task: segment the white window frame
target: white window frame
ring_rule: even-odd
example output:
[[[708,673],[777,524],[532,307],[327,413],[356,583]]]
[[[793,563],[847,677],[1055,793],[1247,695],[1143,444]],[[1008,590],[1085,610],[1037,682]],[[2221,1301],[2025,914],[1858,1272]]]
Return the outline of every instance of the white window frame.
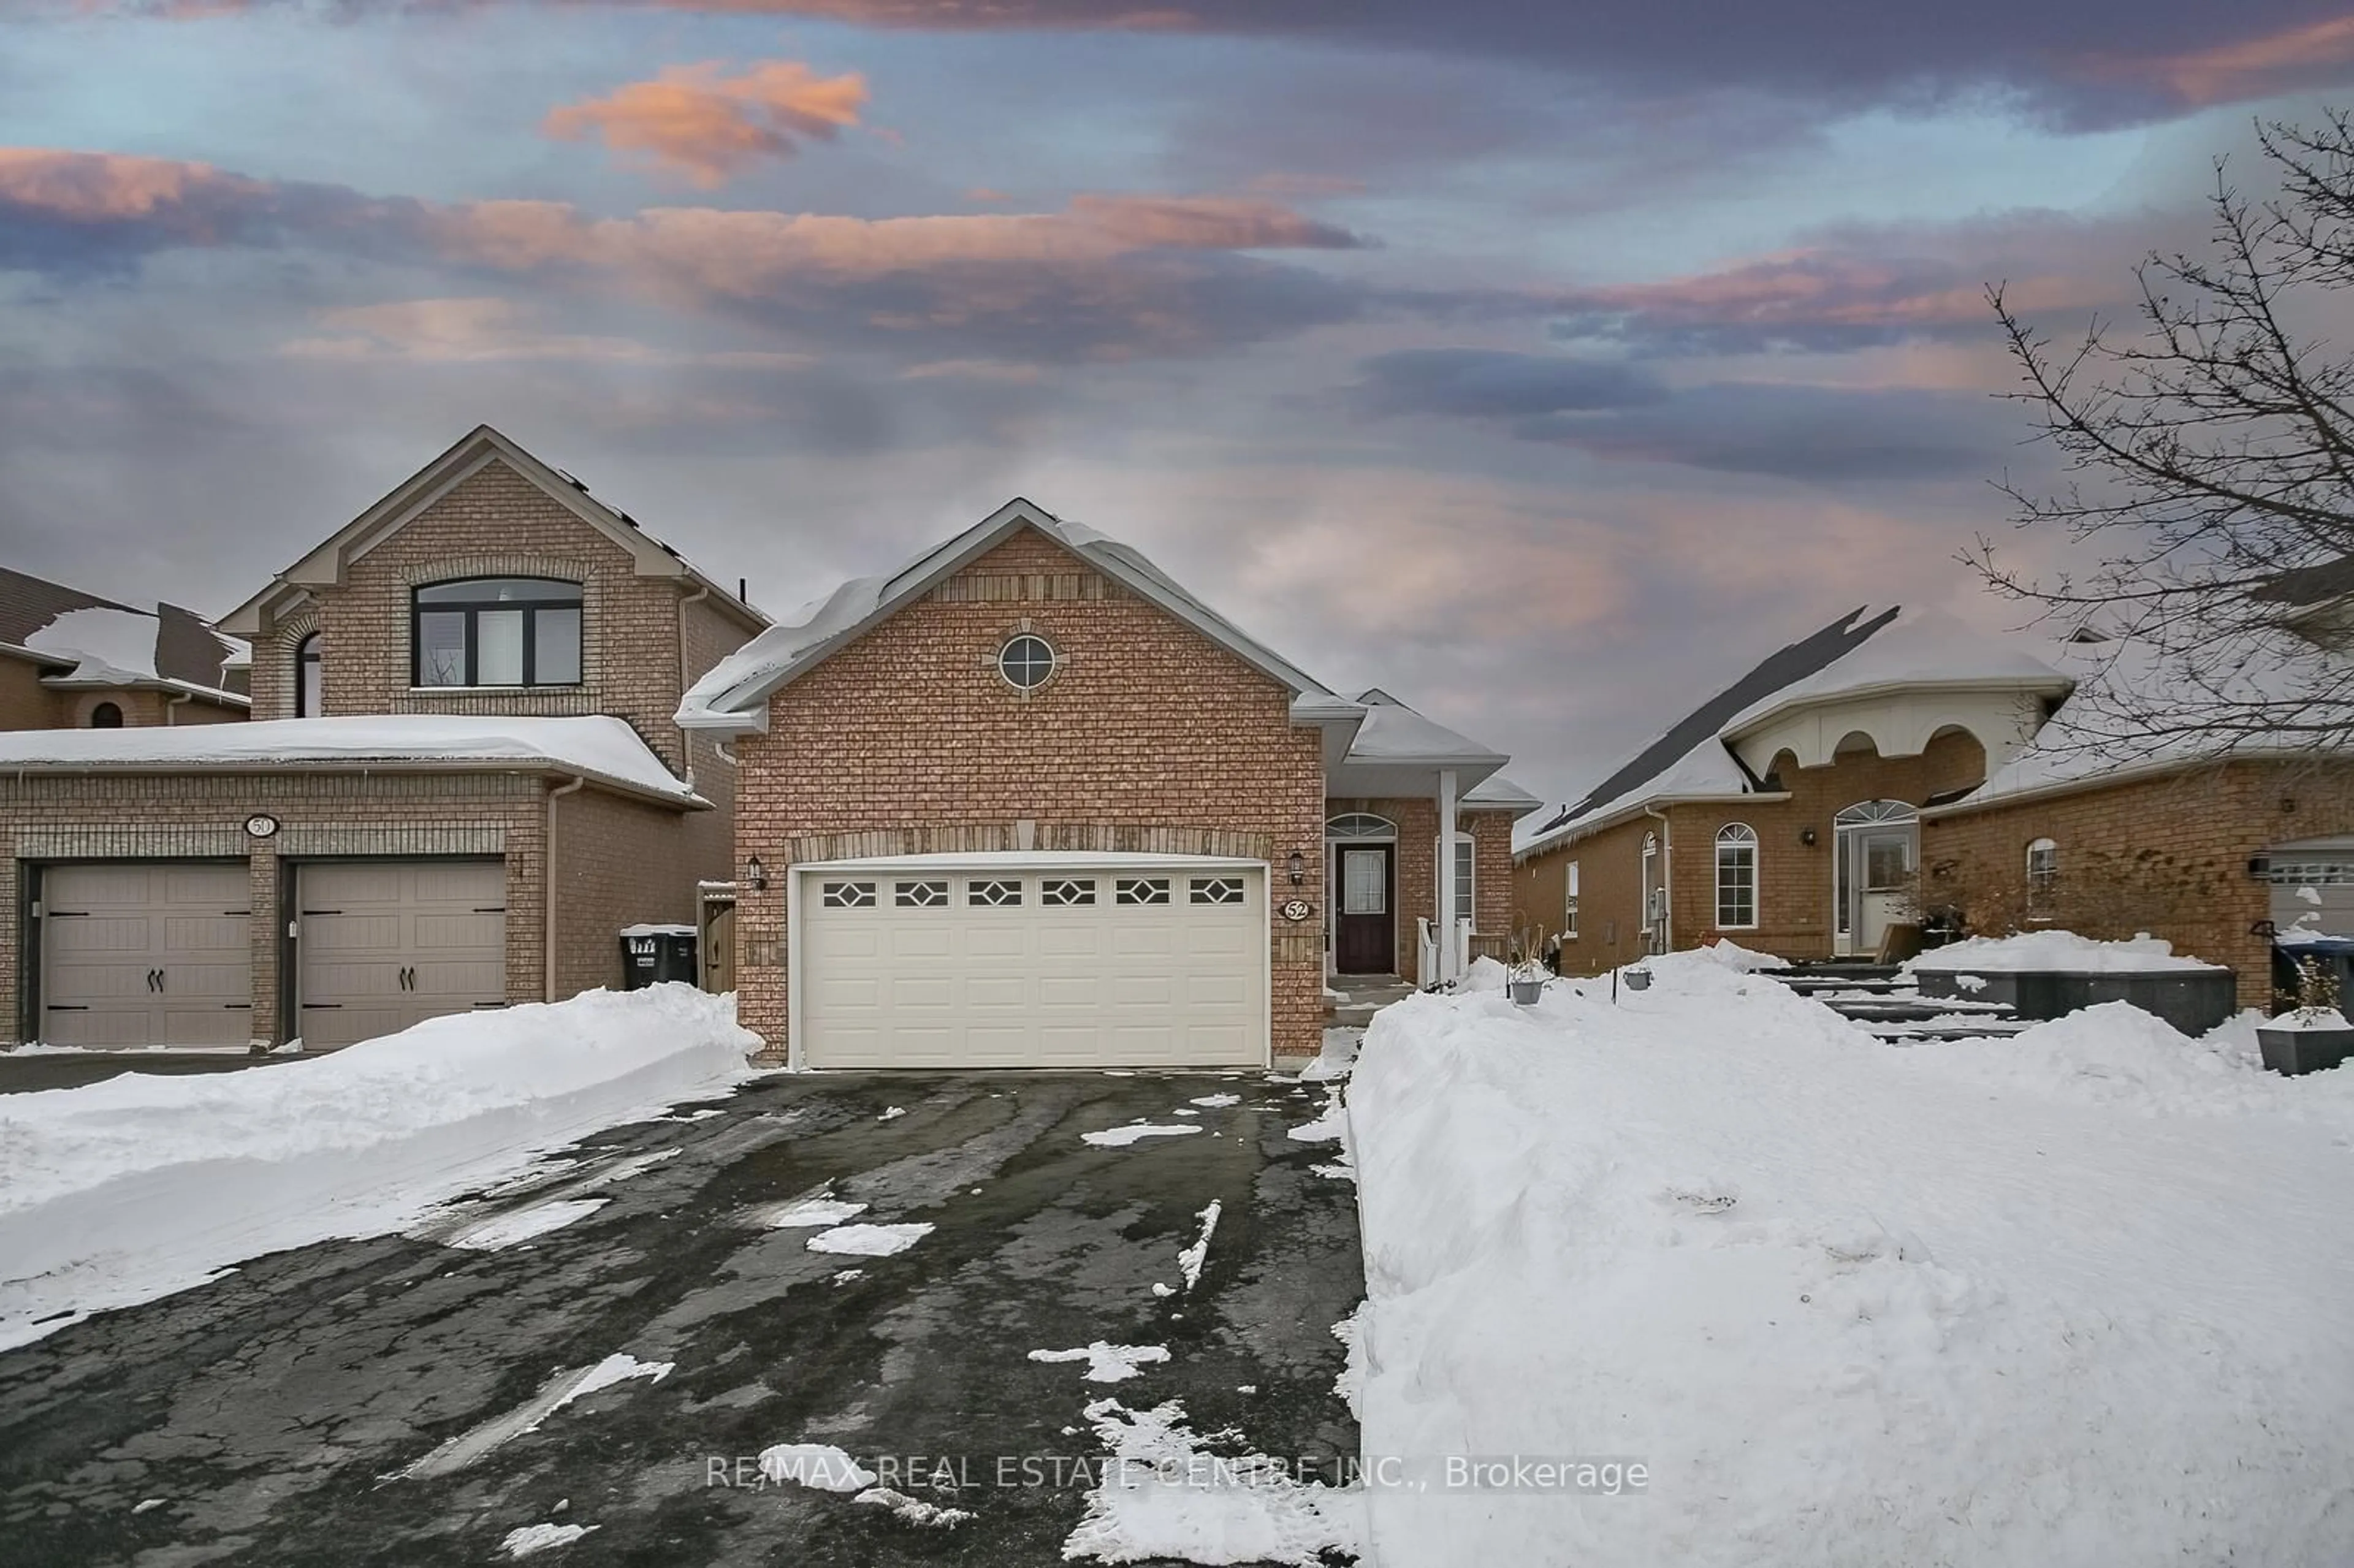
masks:
[[[1580,899],[1580,863],[1575,859],[1566,863],[1564,874],[1564,927],[1559,937],[1564,941],[1578,940]]]
[[[2028,843],[2025,850],[2025,877],[2027,913],[2031,919],[2047,920],[2053,917],[2052,905],[2060,870],[2057,842],[2050,837],[2038,837]]]
[[[1744,822],[1728,822],[1720,827],[1715,836],[1713,924],[1719,930],[1755,930],[1760,923],[1762,880],[1760,872],[1759,838],[1754,828]],[[1746,919],[1727,920],[1725,916],[1728,885],[1726,874],[1728,851],[1738,860],[1746,859]],[[1740,891],[1736,883],[1731,890]]]
[[[1456,906],[1453,912],[1467,931],[1477,931],[1476,878],[1477,874],[1477,841],[1471,833],[1458,831],[1451,841],[1456,857],[1454,895]]]

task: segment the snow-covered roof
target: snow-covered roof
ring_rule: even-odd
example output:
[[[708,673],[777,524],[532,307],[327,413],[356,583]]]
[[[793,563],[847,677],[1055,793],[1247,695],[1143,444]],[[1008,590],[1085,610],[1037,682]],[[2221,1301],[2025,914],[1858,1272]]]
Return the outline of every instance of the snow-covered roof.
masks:
[[[1491,809],[1510,808],[1516,820],[1543,808],[1542,799],[1500,774],[1495,774],[1463,793],[1461,800],[1462,805]]]
[[[2064,695],[2073,681],[2040,655],[2044,651],[2022,639],[1989,633],[1939,611],[1901,608],[1867,638],[1815,672],[1755,701],[1724,724],[1719,734],[1733,739],[1794,706],[1902,688],[2006,686]]]
[[[1348,752],[1349,760],[1373,762],[1460,762],[1501,764],[1506,758],[1499,753],[1429,718],[1378,688],[1364,692],[1355,700],[1364,710],[1364,716]]]
[[[1944,813],[2132,775],[2163,771],[2238,757],[2312,756],[2317,747],[2286,729],[2269,734],[2263,716],[2271,710],[2288,719],[2310,719],[2314,708],[2338,704],[2332,694],[2346,681],[2344,660],[2285,631],[2248,636],[2200,650],[2194,662],[2127,641],[2067,644],[2052,657],[2055,664],[2078,681],[2073,693],[2024,748],[1965,800],[1935,810]]]
[[[1290,690],[1301,716],[1353,722],[1357,705],[1347,703],[1200,601],[1140,552],[1080,524],[1069,523],[1019,497],[973,527],[928,550],[891,575],[851,579],[824,599],[784,618],[714,667],[688,690],[676,716],[682,726],[737,732],[762,727],[769,695],[1019,530],[1029,526],[1191,626]]]
[[[395,715],[119,728],[0,731],[0,769],[143,772],[212,769],[245,772],[288,768],[523,768],[583,776],[604,786],[693,808],[707,804],[672,773],[624,720],[605,715],[556,717]]]
[[[187,693],[230,706],[246,706],[247,697],[222,688],[226,671],[243,651],[243,645],[225,637],[193,612],[168,603],[140,605],[109,599],[18,572],[0,567],[0,643],[38,660],[47,669],[45,683],[65,686],[146,686]]]

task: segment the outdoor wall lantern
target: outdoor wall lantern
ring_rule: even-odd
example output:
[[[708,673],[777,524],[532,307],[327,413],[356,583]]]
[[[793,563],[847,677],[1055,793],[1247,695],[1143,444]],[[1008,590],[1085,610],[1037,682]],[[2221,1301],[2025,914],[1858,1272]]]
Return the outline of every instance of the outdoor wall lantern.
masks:
[[[1799,836],[1799,841],[1802,845],[1810,846],[1814,845],[1818,841],[1817,832],[1812,826],[1802,828]]]
[[[765,869],[759,857],[754,855],[748,858],[746,869],[746,885],[755,892],[765,890],[767,884]]]
[[[1290,885],[1297,887],[1303,884],[1305,873],[1303,857],[1300,852],[1294,850],[1288,856],[1288,870]]]

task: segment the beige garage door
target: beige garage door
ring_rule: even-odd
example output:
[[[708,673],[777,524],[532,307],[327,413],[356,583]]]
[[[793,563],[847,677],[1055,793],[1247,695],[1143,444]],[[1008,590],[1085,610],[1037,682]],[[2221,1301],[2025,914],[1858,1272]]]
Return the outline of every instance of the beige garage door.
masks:
[[[48,1044],[92,1047],[217,1046],[251,1044],[250,895],[247,864],[126,862],[50,866],[42,874],[42,1036]]]
[[[308,1049],[338,1046],[397,1032],[429,1018],[505,1005],[505,870],[503,861],[377,861],[307,864],[298,868],[298,1001],[301,1034]]]
[[[1268,914],[1264,864],[1175,857],[1043,864],[1036,855],[1002,862],[975,856],[798,867],[791,987],[801,1058],[811,1067],[1149,1067],[1263,1065],[1268,1059]]]

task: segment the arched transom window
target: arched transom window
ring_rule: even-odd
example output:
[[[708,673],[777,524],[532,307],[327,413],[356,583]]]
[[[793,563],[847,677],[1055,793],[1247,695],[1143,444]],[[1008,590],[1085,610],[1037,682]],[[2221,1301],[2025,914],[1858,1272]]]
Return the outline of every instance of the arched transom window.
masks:
[[[1326,837],[1330,840],[1394,840],[1398,834],[1395,825],[1389,820],[1372,813],[1350,812],[1331,817],[1326,825]]]

